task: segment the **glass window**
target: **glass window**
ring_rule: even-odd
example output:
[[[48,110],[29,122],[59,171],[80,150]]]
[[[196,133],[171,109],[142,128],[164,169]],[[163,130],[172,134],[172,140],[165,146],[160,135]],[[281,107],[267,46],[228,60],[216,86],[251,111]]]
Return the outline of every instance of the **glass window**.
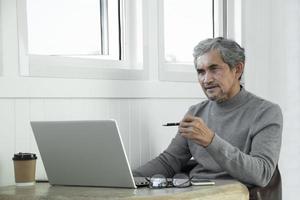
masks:
[[[105,57],[116,60],[120,58],[119,52],[121,34],[119,34],[119,27],[120,9],[118,0],[27,0],[26,9],[27,9],[28,53],[38,55],[82,56],[89,56],[94,58]],[[107,51],[103,51],[103,46],[107,46]]]
[[[174,63],[191,63],[193,59],[192,56],[192,52],[195,45],[201,40],[209,37],[213,37],[213,0],[190,0],[186,1],[178,0],[164,0],[164,52],[164,56],[165,62]]]

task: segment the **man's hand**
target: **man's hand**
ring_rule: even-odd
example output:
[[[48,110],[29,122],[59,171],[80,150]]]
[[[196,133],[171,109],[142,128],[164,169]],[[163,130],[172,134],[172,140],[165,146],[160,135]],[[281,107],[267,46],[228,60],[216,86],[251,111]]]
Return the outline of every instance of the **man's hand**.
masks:
[[[204,147],[206,147],[211,143],[214,136],[214,132],[208,128],[201,118],[197,117],[190,116],[186,116],[180,123],[179,127],[179,131],[182,136],[188,139],[192,139],[193,140]]]

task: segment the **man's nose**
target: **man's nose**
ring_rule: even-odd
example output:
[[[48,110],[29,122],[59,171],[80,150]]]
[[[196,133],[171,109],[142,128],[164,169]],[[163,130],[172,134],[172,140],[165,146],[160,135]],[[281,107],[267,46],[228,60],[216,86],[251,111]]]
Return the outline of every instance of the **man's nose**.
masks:
[[[206,72],[203,78],[203,82],[205,83],[209,83],[213,81],[213,77],[211,73],[207,72],[207,74]]]

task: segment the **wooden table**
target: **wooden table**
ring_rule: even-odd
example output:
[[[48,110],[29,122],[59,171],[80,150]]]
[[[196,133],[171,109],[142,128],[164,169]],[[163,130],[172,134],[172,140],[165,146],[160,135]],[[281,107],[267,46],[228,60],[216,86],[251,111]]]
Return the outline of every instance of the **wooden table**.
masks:
[[[131,199],[138,200],[136,199],[147,200],[163,200],[170,199],[201,200],[249,200],[249,193],[246,186],[237,181],[231,180],[215,180],[216,184],[213,186],[193,186],[186,188],[176,188],[154,189],[150,189],[146,187],[135,189],[112,188],[92,187],[81,187],[59,186],[52,186],[47,183],[37,183],[33,186],[26,186],[22,187],[12,186],[0,187],[0,200],[77,200],[89,200],[116,199],[127,200]]]

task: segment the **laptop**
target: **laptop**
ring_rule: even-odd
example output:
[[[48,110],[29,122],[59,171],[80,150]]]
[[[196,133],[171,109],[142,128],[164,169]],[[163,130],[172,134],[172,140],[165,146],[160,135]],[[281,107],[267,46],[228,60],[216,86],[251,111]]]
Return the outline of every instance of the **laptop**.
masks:
[[[147,180],[143,177],[136,177],[136,182],[134,180],[118,127],[115,120],[88,120],[84,121],[30,121],[31,125],[41,156],[48,178],[49,183],[52,185],[89,186],[114,187],[134,188],[148,184]]]

